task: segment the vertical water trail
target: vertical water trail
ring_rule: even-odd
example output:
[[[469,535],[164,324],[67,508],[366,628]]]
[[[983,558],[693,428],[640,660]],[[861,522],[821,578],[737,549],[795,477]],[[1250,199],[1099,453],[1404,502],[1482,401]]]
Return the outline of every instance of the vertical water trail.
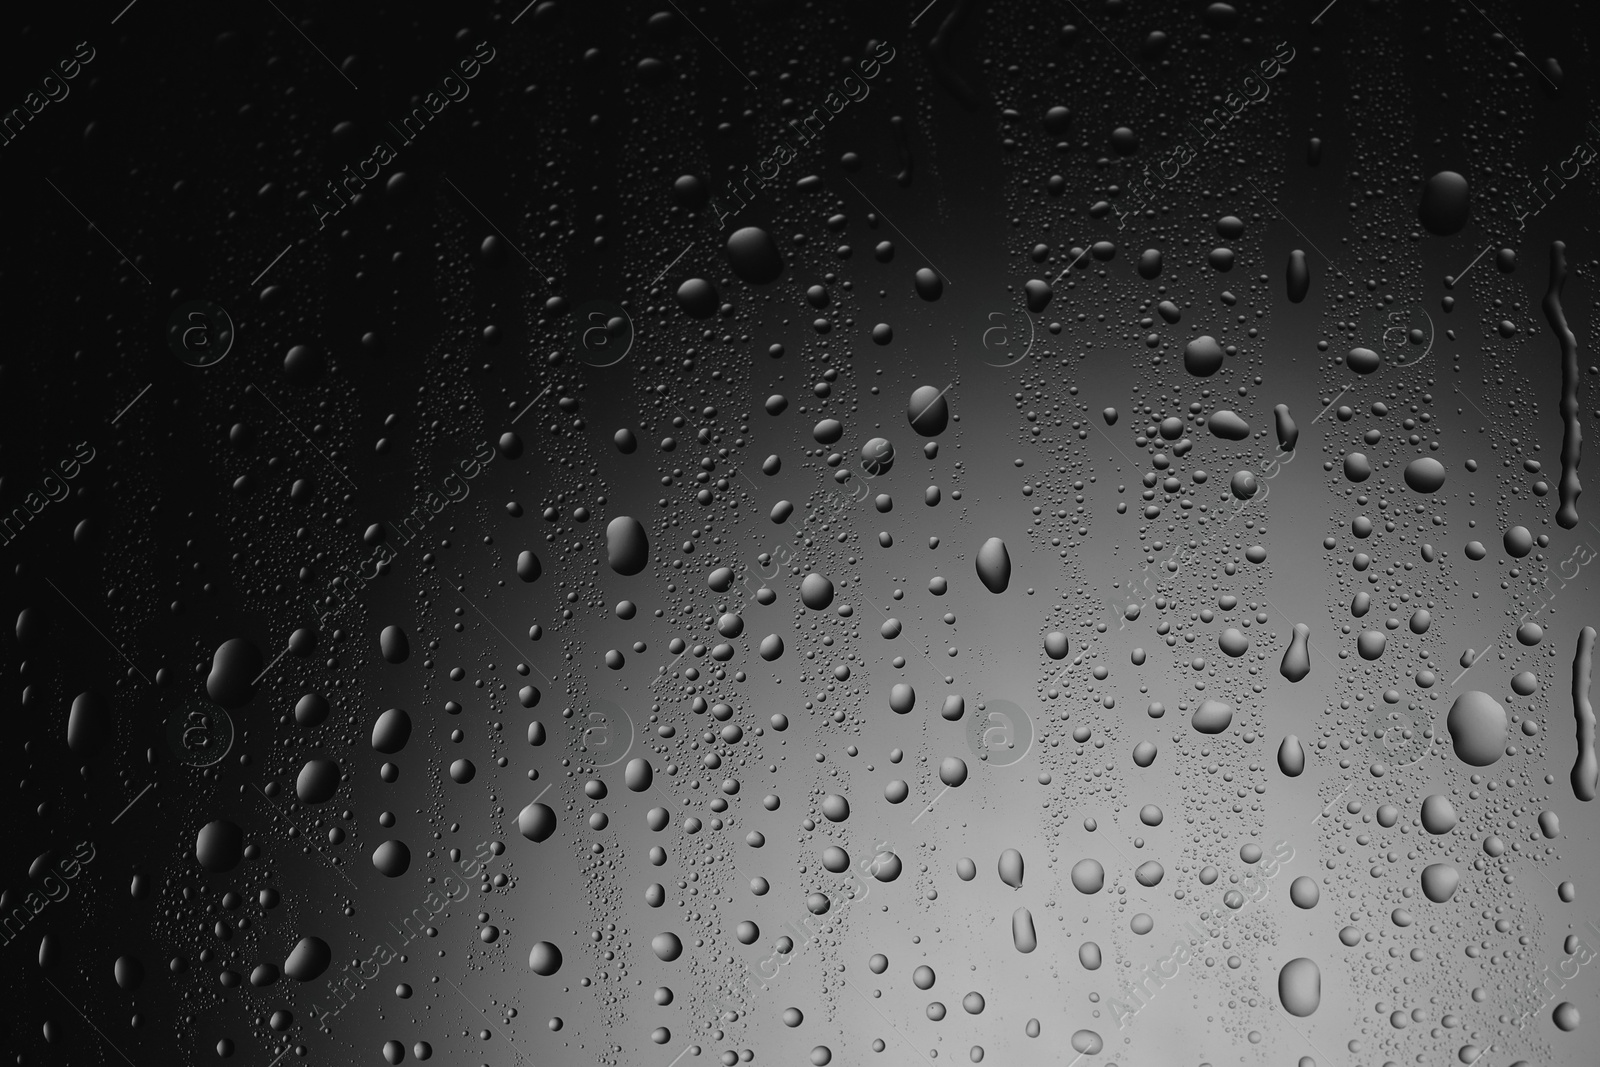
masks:
[[[1548,289],[1543,301],[1543,309],[1549,323],[1561,346],[1562,370],[1562,388],[1561,411],[1564,424],[1557,522],[1562,528],[1571,529],[1578,524],[1576,501],[1581,492],[1578,469],[1581,458],[1582,433],[1578,410],[1578,393],[1579,373],[1576,339],[1566,321],[1560,298],[1567,274],[1564,242],[1556,241],[1551,245]]]
[[[1573,698],[1576,723],[1578,755],[1571,773],[1571,780],[1575,796],[1582,801],[1590,801],[1595,798],[1600,781],[1600,762],[1597,758],[1595,746],[1595,716],[1589,696],[1591,673],[1596,631],[1593,627],[1585,626],[1580,633],[1573,666]]]

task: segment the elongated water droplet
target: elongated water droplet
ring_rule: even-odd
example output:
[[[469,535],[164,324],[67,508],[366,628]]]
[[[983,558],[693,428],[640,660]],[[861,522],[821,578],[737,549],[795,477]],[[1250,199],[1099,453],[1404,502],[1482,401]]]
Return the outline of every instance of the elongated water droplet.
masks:
[[[1284,451],[1294,451],[1298,440],[1299,431],[1287,405],[1279,404],[1274,407],[1275,427],[1280,449]]]
[[[1009,847],[1001,855],[998,862],[998,874],[1003,883],[1013,888],[1021,888],[1023,881],[1024,865],[1023,858],[1018,850]]]
[[[1281,742],[1278,750],[1277,759],[1280,770],[1288,777],[1297,777],[1305,770],[1306,758],[1304,748],[1298,736],[1290,733]]]
[[[1019,907],[1014,912],[1012,918],[1012,934],[1015,947],[1020,953],[1031,953],[1038,947],[1037,937],[1031,912],[1025,907]]]
[[[1280,673],[1292,683],[1298,683],[1307,677],[1310,671],[1309,639],[1310,627],[1303,623],[1295,623],[1291,642],[1284,654],[1280,667]]]
[[[1301,303],[1309,292],[1311,277],[1310,271],[1304,251],[1299,249],[1291,251],[1286,270],[1286,283],[1288,299],[1293,303]]]

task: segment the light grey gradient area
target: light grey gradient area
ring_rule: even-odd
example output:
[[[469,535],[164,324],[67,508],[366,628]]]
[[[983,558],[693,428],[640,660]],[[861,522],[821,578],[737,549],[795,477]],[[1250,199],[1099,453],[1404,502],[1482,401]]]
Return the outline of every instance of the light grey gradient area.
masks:
[[[1502,473],[1557,428],[1493,429],[1469,369],[1482,355],[1431,337],[1402,349],[1384,311],[1352,337],[1396,358],[1364,377],[1318,352],[1319,324],[1282,309],[1275,285],[1246,282],[1240,303],[1184,306],[1185,324],[1232,339],[1240,306],[1269,312],[1270,348],[1196,381],[1172,355],[1047,354],[998,372],[951,357],[910,368],[863,354],[837,362],[849,409],[762,363],[749,396],[787,392],[789,408],[671,422],[672,453],[599,456],[592,482],[608,501],[586,524],[556,518],[544,576],[529,589],[509,580],[514,543],[436,607],[465,621],[461,638],[447,632],[422,694],[392,696],[430,710],[436,743],[455,722],[437,709],[458,699],[480,773],[467,788],[449,781],[450,743],[418,769],[453,824],[427,868],[467,894],[438,925],[470,963],[441,988],[423,977],[444,967],[427,941],[396,967],[443,1011],[478,1012],[500,1056],[541,1062],[598,1040],[621,1062],[864,1050],[935,1063],[942,1057],[1142,1062],[1401,1063],[1421,1055],[1582,1061],[1551,1012],[1593,998],[1592,822],[1568,782],[1577,753],[1571,687],[1576,644],[1593,598],[1591,536],[1555,525],[1527,470]],[[1499,760],[1479,768],[1458,757],[1446,718],[1458,696],[1488,693],[1507,713]],[[614,573],[593,527],[626,509],[647,525],[652,567],[633,577]],[[1279,971],[1304,957],[1320,971],[1320,1005],[1303,1017],[1282,1007]],[[936,439],[914,432],[907,399],[924,383],[942,390],[953,420]],[[541,703],[524,711],[506,680],[506,653],[539,666]],[[978,550],[994,536],[1007,545],[1010,584],[994,594],[978,575]],[[489,894],[447,857],[501,844],[482,869],[510,880]],[[558,829],[537,844],[519,834],[515,817],[530,802],[551,805]],[[1405,466],[1430,455],[1446,465],[1445,487],[1426,495],[1406,486]],[[1291,683],[1281,667],[1296,623],[1309,627],[1309,675]],[[1461,879],[1446,903],[1424,896],[1422,870],[1447,863]],[[538,473],[490,473],[485,497],[520,499]],[[1246,441],[1221,439],[1206,424],[1224,404],[1253,428]],[[1422,827],[1422,803],[1446,797],[1459,820],[1442,835]],[[1223,733],[1201,733],[1190,721],[1208,699],[1233,709]],[[562,950],[558,973],[530,973],[527,954],[541,940]],[[1280,403],[1300,425],[1294,451],[1281,450],[1272,427]],[[816,572],[834,587],[825,609],[806,607],[803,579]],[[1103,889],[1080,892],[1071,873],[1085,859],[1104,867]],[[1513,558],[1504,537],[1516,524],[1549,541]],[[988,320],[974,305],[960,352],[980,350]],[[1291,778],[1278,755],[1289,735],[1299,738],[1305,769]],[[586,610],[526,642],[527,619],[557,620],[575,602]],[[841,416],[844,439],[818,450],[814,425]],[[1235,471],[1256,472],[1258,492],[1242,501],[1229,489]],[[1359,450],[1375,473],[1352,483],[1343,460]],[[1007,848],[1024,862],[1018,887],[998,871]],[[1526,358],[1553,364],[1553,341],[1536,336]],[[493,945],[475,944],[474,918],[501,931]],[[628,786],[634,760],[653,768],[647,788]],[[667,932],[684,946],[670,961],[652,947]],[[528,722],[544,723],[549,740],[525,748]],[[477,810],[457,815],[463,791],[482,789]],[[1309,910],[1292,899],[1302,879],[1316,889]],[[1158,431],[1167,416],[1183,422],[1170,446]],[[783,641],[777,660],[759,655],[769,633]],[[1063,659],[1047,652],[1051,633],[1067,637]],[[641,419],[644,442],[669,428]]]

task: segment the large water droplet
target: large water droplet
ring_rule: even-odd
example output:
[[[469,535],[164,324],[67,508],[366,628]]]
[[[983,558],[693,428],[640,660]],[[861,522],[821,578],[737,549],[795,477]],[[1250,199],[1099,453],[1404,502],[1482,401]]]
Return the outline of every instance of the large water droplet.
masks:
[[[1085,858],[1077,862],[1070,871],[1070,879],[1074,887],[1081,893],[1088,895],[1096,894],[1103,888],[1105,880],[1105,869],[1097,859]]]
[[[638,520],[630,516],[622,515],[610,520],[606,530],[607,560],[612,570],[619,575],[628,576],[639,574],[647,566],[649,553],[649,541],[643,526]]]
[[[981,547],[976,558],[976,567],[979,578],[989,591],[996,594],[1003,593],[1008,586],[1011,574],[1011,562],[1005,542],[997,537],[991,537]]]
[[[1014,912],[1012,918],[1012,935],[1015,948],[1022,953],[1031,953],[1037,948],[1038,940],[1031,912],[1025,907],[1019,907]]]
[[[1499,760],[1504,753],[1508,728],[1508,720],[1504,708],[1488,694],[1481,691],[1472,690],[1458,696],[1447,715],[1446,726],[1450,734],[1455,754],[1462,762],[1475,767],[1489,766]]]
[[[1286,270],[1286,287],[1288,299],[1293,303],[1301,303],[1308,294],[1311,282],[1311,274],[1304,251],[1299,249],[1291,250]]]
[[[1425,182],[1418,210],[1419,219],[1429,232],[1438,236],[1451,236],[1461,231],[1467,223],[1470,211],[1470,192],[1467,180],[1457,172],[1445,170],[1435,173]]]
[[[1293,633],[1290,644],[1285,651],[1280,667],[1280,673],[1293,684],[1299,682],[1309,675],[1311,665],[1310,660],[1309,639],[1310,631],[1309,626],[1303,623],[1296,623],[1293,627]]]
[[[1003,883],[1013,888],[1022,888],[1024,872],[1024,862],[1021,853],[1013,848],[1008,848],[1001,853],[998,863],[998,874]]]
[[[1320,1005],[1321,991],[1321,981],[1320,970],[1315,962],[1304,956],[1289,961],[1282,967],[1278,980],[1278,993],[1280,1002],[1290,1014],[1303,1018],[1315,1012]]]
[[[1276,758],[1280,769],[1286,776],[1297,777],[1304,771],[1306,763],[1306,753],[1300,740],[1295,734],[1289,734],[1281,741]]]
[[[207,693],[211,700],[225,708],[236,709],[250,702],[255,693],[254,681],[262,672],[263,663],[260,651],[252,642],[243,638],[235,638],[224,642],[215,651],[211,668],[206,681]]]
[[[1213,698],[1205,698],[1191,716],[1191,724],[1196,731],[1208,734],[1217,734],[1225,731],[1232,722],[1233,708],[1229,703]]]

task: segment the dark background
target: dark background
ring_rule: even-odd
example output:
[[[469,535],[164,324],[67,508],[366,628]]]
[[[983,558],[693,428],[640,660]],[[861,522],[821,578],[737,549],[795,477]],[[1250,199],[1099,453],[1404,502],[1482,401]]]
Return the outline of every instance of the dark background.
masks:
[[[1594,602],[1592,575],[1559,569],[1600,535],[1553,523],[1561,435],[1559,350],[1540,309],[1552,240],[1567,243],[1566,315],[1580,342],[1580,412],[1593,440],[1594,163],[1518,228],[1505,206],[1595,131],[1590,16],[1581,4],[1364,3],[1304,4],[972,4],[579,4],[398,8],[139,3],[19,15],[4,38],[0,106],[14,107],[83,40],[97,55],[0,153],[8,346],[0,359],[0,510],[9,515],[84,441],[96,457],[6,545],[4,659],[14,698],[4,760],[7,913],[83,840],[96,857],[0,950],[6,1048],[18,1063],[213,1061],[379,1063],[388,1040],[451,1062],[675,1063],[749,1050],[756,1062],[969,1057],[1057,1063],[1080,1027],[1105,1039],[1083,1062],[1439,1062],[1471,1045],[1501,1062],[1587,1063],[1584,1030],[1561,1032],[1526,992],[1574,931],[1597,946],[1593,817],[1571,794],[1570,655]],[[884,40],[896,58],[728,227],[672,187],[692,173],[717,197]],[[1187,969],[1119,1028],[1129,985],[1249,870],[1238,849],[1285,841],[1295,857]],[[170,718],[203,703],[214,652],[232,637],[251,642],[265,671],[221,761],[202,768],[169,742]],[[1166,157],[1282,41],[1295,51],[1282,76],[1123,228],[1115,210],[1142,166]],[[1476,685],[1529,723],[1519,753],[1476,773],[1453,757],[1442,721],[1454,696]],[[450,875],[469,891],[327,1023],[326,980],[389,936]],[[1159,517],[1141,519],[1147,424],[1232,407],[1254,435],[1228,443],[1192,421]],[[195,299],[226,309],[237,331],[226,359],[194,368],[168,344],[170,316]],[[496,58],[407,146],[388,129],[482,40]],[[1430,235],[1417,221],[1422,181],[1442,169],[1468,177],[1473,215],[1459,235]],[[786,270],[766,285],[737,279],[722,248],[734,225],[770,230]],[[310,202],[384,138],[399,154],[322,230]],[[1278,967],[1302,954],[1320,962],[1323,1006],[1299,1020],[1276,1005]],[[307,935],[329,942],[335,963],[317,982],[249,982]],[[653,565],[635,577],[606,566],[605,525],[620,514],[645,523]],[[860,870],[888,849],[906,872],[855,901],[819,856],[832,843]],[[252,851],[227,873],[199,867],[195,833],[214,818],[238,825]],[[942,389],[956,417],[928,456],[905,411],[918,385]],[[731,1008],[726,985],[767,958],[785,929],[802,947],[780,977]],[[1376,664],[1355,655],[1355,634],[1427,604],[1435,621],[1425,636],[1399,625]],[[112,709],[94,752],[68,748],[68,708],[89,691]],[[295,801],[295,775],[312,758],[336,759],[345,779],[325,805]],[[1205,332],[1238,347],[1214,379],[1182,371],[1183,342]],[[996,596],[975,582],[973,555],[994,535],[1010,546],[1012,586]],[[1276,670],[1293,622],[1312,626],[1313,675],[1293,687]],[[1417,895],[1416,869],[1448,857],[1466,884],[1450,906]],[[415,732],[400,755],[373,751],[371,724],[388,707],[408,709]],[[1450,477],[1435,497],[1407,493],[1397,471],[1419,454],[1437,455]],[[1204,738],[1180,720],[1210,694],[1237,705],[1231,732]],[[1426,842],[1414,814],[1427,793],[1451,795],[1462,826]],[[560,819],[549,842],[523,839],[515,815],[540,795]],[[1287,732],[1313,751],[1307,775],[1285,779],[1272,755]],[[728,306],[698,320],[673,295],[697,276]],[[1005,939],[1014,908],[1031,908],[1042,947],[1022,956]],[[829,612],[799,606],[800,577],[817,569],[837,585]],[[1075,893],[1066,874],[1085,855],[1112,872],[1102,895]],[[699,700],[731,704],[742,741],[711,740]],[[1311,296],[1288,303],[1282,274],[1292,248],[1308,253]],[[367,858],[387,838],[409,844],[410,870],[386,879]],[[725,611],[745,619],[721,678],[708,654]],[[987,751],[990,703],[1031,745]],[[1597,982],[1587,968],[1559,996],[1595,1019]],[[857,457],[879,435],[895,446],[894,468],[871,478]],[[1550,540],[1520,562],[1499,548],[1514,523]],[[1281,402],[1302,428],[1291,464],[1270,429]],[[293,707],[310,690],[332,703],[323,726],[297,726]],[[584,330],[592,307],[630,323],[604,347]],[[525,960],[538,940],[562,948],[563,970],[543,978]],[[1303,873],[1323,886],[1318,909],[1295,910],[1286,886]],[[377,635],[391,624],[409,633],[410,659],[385,663]],[[992,873],[1005,846],[1029,860],[1021,891]],[[1270,488],[1245,508],[1226,491],[1241,468]],[[837,467],[811,431],[825,417],[844,422]],[[1385,357],[1369,378],[1335,361],[1356,344]],[[1380,465],[1366,487],[1339,473],[1351,449]],[[630,793],[621,767],[648,757],[657,784]],[[946,796],[937,768],[954,754],[973,776]],[[1229,624],[1253,639],[1240,661],[1216,650]],[[1027,280],[1056,281],[1048,308],[1027,313]],[[669,928],[688,946],[669,964],[648,949]],[[1150,855],[1168,870],[1153,890],[1128,877]],[[1491,831],[1520,847],[1475,869]],[[488,884],[459,865],[493,841]],[[818,814],[827,793],[851,797],[844,824]],[[1385,801],[1406,813],[1387,837],[1370,820]],[[807,895],[834,898],[809,943]],[[912,285],[923,266],[945,280],[933,303]],[[1134,270],[1143,248],[1163,250],[1160,279]],[[1069,634],[1068,660],[1040,654],[1050,630]],[[1512,636],[1530,613],[1546,630],[1538,647]],[[1563,836],[1545,842],[1531,820],[1557,811]],[[1362,623],[1347,608],[1357,587],[1379,602]],[[900,683],[918,694],[910,717],[888,710]],[[1162,749],[1149,771],[1128,758],[1140,739]],[[947,692],[965,695],[964,722],[939,717]],[[1093,973],[1075,955],[1088,938],[1108,957]],[[518,581],[520,551],[539,554],[541,578]],[[912,783],[906,804],[881,799],[890,778]],[[1525,669],[1542,685],[1527,699],[1507,687]],[[1357,513],[1378,521],[1372,542],[1350,536]],[[771,664],[755,653],[770,632],[787,646]],[[1350,560],[1371,553],[1381,592]]]

